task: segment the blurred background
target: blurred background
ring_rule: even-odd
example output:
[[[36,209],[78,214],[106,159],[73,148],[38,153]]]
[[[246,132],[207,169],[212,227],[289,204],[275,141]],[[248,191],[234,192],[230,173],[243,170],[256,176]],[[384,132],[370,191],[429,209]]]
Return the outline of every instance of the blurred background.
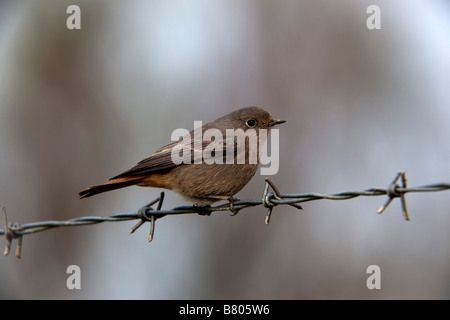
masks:
[[[268,0],[214,1],[201,0],[165,1],[80,1],[0,1],[0,206],[6,206],[9,221],[23,223],[132,212],[159,195],[161,190],[131,187],[79,201],[77,193],[86,187],[103,182],[129,168],[168,142],[175,128],[193,129],[193,120],[209,121],[241,107],[255,105],[268,109],[275,117],[288,120],[280,129],[280,171],[270,178],[283,193],[321,192],[326,193],[388,186],[398,171],[406,171],[410,187],[450,181],[450,2],[442,0],[363,1],[359,0],[332,1]],[[266,209],[260,207],[243,210],[235,218],[226,213],[166,217],[157,221],[154,241],[148,244],[148,223],[131,236],[128,232],[135,222],[108,223],[92,226],[56,229],[24,237],[22,259],[0,256],[0,299],[450,299],[450,192],[406,195],[411,221],[403,221],[399,199],[394,201],[382,216],[375,212],[387,197],[360,198],[346,201],[321,201],[306,203],[302,212],[286,205],[275,209],[269,227],[264,224]],[[237,196],[242,199],[260,199],[264,188],[264,176],[258,175]],[[73,264],[81,267],[81,290],[66,289],[66,268]],[[72,3],[81,6],[81,30],[66,29],[67,9]],[[367,266],[375,264],[381,267],[381,290],[367,290]],[[369,30],[366,25],[368,5],[377,4],[381,9],[381,30]],[[187,204],[175,194],[167,191],[164,209]],[[2,250],[7,241],[0,239]]]

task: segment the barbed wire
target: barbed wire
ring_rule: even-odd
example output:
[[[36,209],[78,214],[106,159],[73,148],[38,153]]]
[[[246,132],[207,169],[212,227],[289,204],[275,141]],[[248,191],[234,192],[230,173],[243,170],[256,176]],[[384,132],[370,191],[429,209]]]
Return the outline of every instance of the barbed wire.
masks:
[[[444,183],[408,188],[405,172],[399,172],[387,189],[381,188],[372,188],[361,191],[349,191],[330,194],[313,193],[291,194],[281,194],[278,189],[270,180],[266,179],[262,200],[247,200],[229,199],[229,203],[216,206],[201,207],[197,206],[182,206],[167,210],[161,210],[164,199],[164,192],[161,192],[160,196],[135,212],[114,214],[102,217],[97,216],[83,217],[62,221],[46,221],[22,224],[8,222],[5,207],[2,211],[5,229],[0,229],[0,236],[4,235],[7,242],[4,253],[5,256],[9,254],[13,238],[17,240],[15,256],[21,258],[22,242],[23,236],[59,227],[83,226],[107,222],[114,222],[134,220],[141,220],[130,230],[131,234],[146,222],[150,222],[150,230],[148,241],[152,241],[154,234],[156,220],[167,215],[192,214],[209,215],[213,212],[222,211],[230,211],[235,216],[241,209],[262,205],[268,209],[265,220],[266,225],[269,224],[273,208],[279,205],[289,205],[298,209],[303,209],[298,203],[320,200],[346,200],[362,196],[388,196],[388,200],[376,211],[382,214],[394,198],[400,198],[403,215],[406,221],[410,220],[406,204],[405,193],[437,192],[450,189],[450,184]],[[396,183],[401,177],[401,186]],[[155,210],[153,205],[157,205]]]

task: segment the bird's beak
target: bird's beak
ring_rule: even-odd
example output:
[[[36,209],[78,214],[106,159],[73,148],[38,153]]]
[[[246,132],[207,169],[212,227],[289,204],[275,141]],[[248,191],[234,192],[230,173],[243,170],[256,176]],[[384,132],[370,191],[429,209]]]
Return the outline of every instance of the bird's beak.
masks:
[[[281,120],[273,119],[271,120],[270,121],[270,127],[280,124],[287,122],[285,120]]]

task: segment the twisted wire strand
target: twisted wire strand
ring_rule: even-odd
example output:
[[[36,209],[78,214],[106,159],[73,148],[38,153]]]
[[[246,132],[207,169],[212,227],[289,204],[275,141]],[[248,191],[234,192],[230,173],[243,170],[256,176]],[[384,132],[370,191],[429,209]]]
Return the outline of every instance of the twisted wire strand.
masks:
[[[314,193],[288,194],[281,194],[274,184],[267,178],[262,200],[242,200],[230,199],[228,204],[219,205],[212,207],[182,206],[167,210],[160,210],[165,196],[163,191],[159,197],[135,212],[127,213],[118,213],[102,217],[98,216],[90,216],[77,218],[64,221],[45,221],[21,224],[15,223],[8,223],[5,208],[2,209],[5,229],[0,229],[0,236],[4,235],[7,241],[4,254],[8,256],[13,238],[18,240],[16,251],[16,257],[20,258],[23,236],[59,227],[83,226],[107,222],[116,222],[134,220],[141,220],[130,230],[131,234],[146,222],[150,222],[150,234],[148,240],[152,242],[156,219],[168,215],[191,214],[195,213],[203,215],[209,215],[213,212],[224,211],[231,211],[235,216],[241,209],[262,205],[268,209],[265,222],[269,224],[273,208],[279,205],[289,205],[301,210],[300,203],[321,200],[346,200],[364,196],[388,196],[387,202],[376,211],[381,214],[387,208],[394,198],[401,198],[402,209],[405,220],[409,220],[406,202],[404,195],[408,193],[418,193],[450,190],[450,184],[442,183],[408,188],[405,172],[399,172],[388,188],[372,188],[361,191],[348,191],[330,194]],[[397,185],[397,181],[401,178],[402,186]],[[158,203],[156,210],[152,207]]]

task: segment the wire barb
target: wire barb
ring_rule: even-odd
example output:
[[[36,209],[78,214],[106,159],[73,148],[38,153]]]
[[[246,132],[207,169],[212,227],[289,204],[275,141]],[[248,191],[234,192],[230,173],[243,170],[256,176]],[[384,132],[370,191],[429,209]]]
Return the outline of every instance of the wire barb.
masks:
[[[102,217],[83,217],[62,221],[45,221],[22,224],[15,223],[11,224],[7,221],[6,208],[2,209],[3,215],[4,229],[0,229],[0,236],[4,235],[7,243],[5,248],[4,255],[9,254],[13,239],[17,239],[16,254],[17,259],[21,257],[22,243],[22,236],[59,227],[83,226],[107,222],[114,222],[134,220],[141,220],[128,232],[133,233],[146,222],[150,223],[149,241],[153,241],[156,220],[167,215],[194,214],[209,215],[213,212],[222,211],[236,213],[245,208],[261,205],[268,209],[265,219],[266,226],[270,221],[274,207],[280,205],[288,205],[302,210],[300,203],[319,200],[347,200],[362,196],[388,196],[388,200],[376,211],[381,214],[390,204],[394,198],[400,197],[404,217],[408,222],[409,218],[405,197],[405,193],[416,192],[433,192],[450,190],[450,184],[444,183],[408,188],[405,172],[399,172],[387,189],[381,188],[373,188],[361,191],[349,191],[331,194],[310,193],[296,194],[282,194],[270,179],[266,179],[263,195],[261,200],[243,200],[233,199],[228,203],[212,207],[182,206],[167,210],[161,210],[164,199],[164,192],[157,198],[135,212],[127,213],[118,213]],[[401,187],[396,183],[401,177]],[[152,208],[157,203],[156,211]]]
[[[10,255],[9,254],[13,239],[18,239],[16,247],[15,256],[20,259],[21,258],[22,240],[22,235],[18,231],[22,230],[21,229],[20,225],[17,223],[9,224],[7,218],[6,209],[4,206],[2,209],[3,220],[5,225],[5,233],[4,231],[6,241],[7,243],[5,247],[4,254],[6,256]]]
[[[402,185],[402,190],[407,190],[407,185],[406,172],[399,172],[395,178],[389,186],[388,185],[387,191],[388,199],[385,204],[380,207],[377,211],[377,213],[382,214],[389,205],[390,205],[394,198],[401,197],[401,205],[404,218],[406,221],[410,221],[406,203],[405,195],[405,191],[400,192],[397,182],[401,177]]]
[[[150,222],[150,230],[148,240],[150,243],[153,239],[154,234],[156,217],[154,214],[149,216],[148,215],[149,212],[153,210],[152,206],[157,203],[158,203],[158,205],[156,211],[160,211],[161,208],[164,200],[165,193],[161,191],[160,197],[156,199],[144,206],[140,208],[137,212],[138,215],[141,220],[128,232],[131,234],[133,233],[146,222]],[[162,215],[158,216],[162,218]]]
[[[275,199],[279,201],[283,201],[283,196],[279,191],[278,189],[273,183],[270,179],[266,178],[265,181],[266,182],[263,195],[262,202],[264,207],[268,208],[268,211],[266,215],[265,222],[266,225],[269,225],[273,209],[275,206],[282,203],[273,202],[272,199]],[[303,209],[300,205],[293,203],[285,203],[287,204],[301,210],[302,209]],[[269,192],[269,187],[273,189],[272,190],[276,193]]]

